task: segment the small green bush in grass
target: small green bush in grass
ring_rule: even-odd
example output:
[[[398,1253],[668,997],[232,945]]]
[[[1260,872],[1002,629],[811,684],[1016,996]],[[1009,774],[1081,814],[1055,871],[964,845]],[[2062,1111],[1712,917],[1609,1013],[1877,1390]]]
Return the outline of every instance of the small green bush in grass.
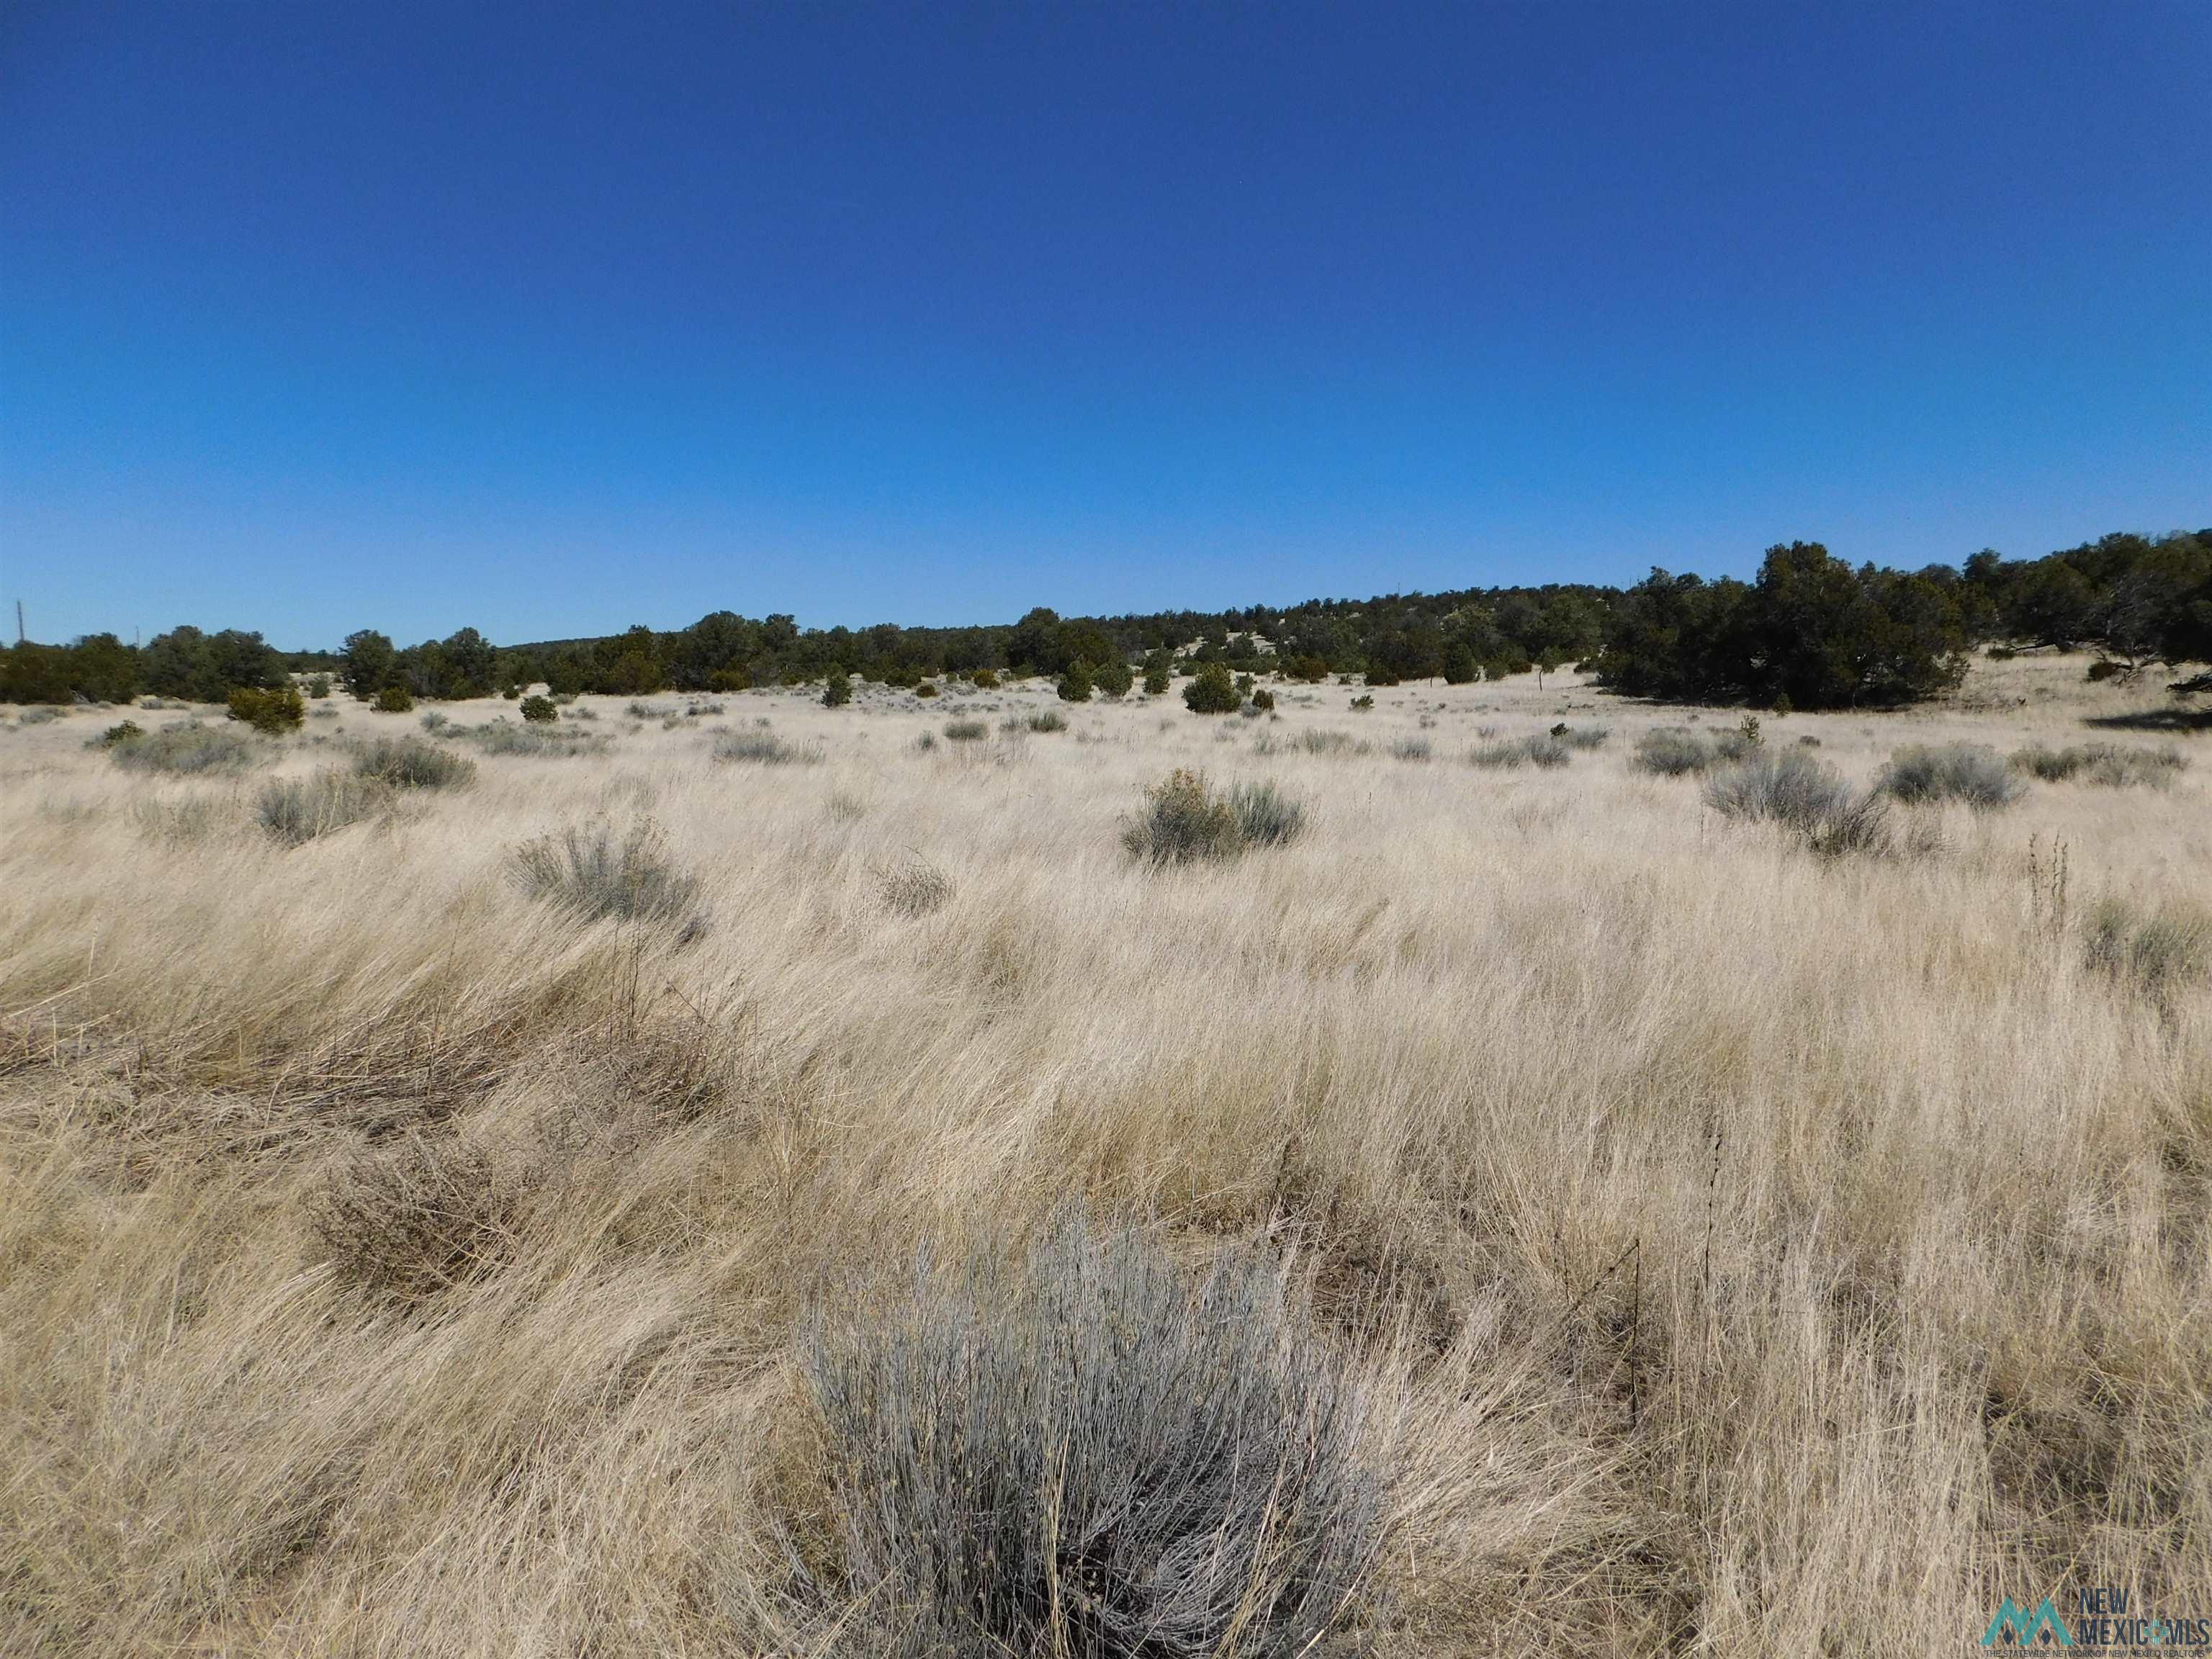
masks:
[[[1271,781],[1237,784],[1230,790],[1228,803],[1242,842],[1248,846],[1276,846],[1289,843],[1304,832],[1307,818],[1303,805],[1288,796]]]
[[[436,789],[465,787],[477,775],[477,763],[465,756],[411,737],[377,738],[356,750],[352,768],[359,777],[379,779],[394,788]]]
[[[559,711],[550,697],[540,695],[533,695],[520,700],[518,710],[524,720],[531,724],[548,725],[558,722]]]
[[[774,765],[799,763],[811,758],[808,752],[785,742],[771,732],[757,728],[725,733],[717,738],[712,751],[718,761]]]
[[[1061,732],[1069,729],[1066,717],[1053,709],[1030,714],[1025,722],[1027,730],[1034,733],[1047,734]]]
[[[404,686],[395,684],[385,687],[376,694],[372,702],[373,710],[381,713],[401,714],[413,711],[415,701],[411,693]]]
[[[1218,663],[1204,664],[1183,690],[1183,698],[1189,711],[1199,714],[1228,714],[1236,712],[1243,701],[1225,665]]]
[[[947,722],[943,730],[945,739],[957,743],[973,742],[987,738],[988,735],[988,725],[981,719],[957,719]]]
[[[1530,764],[1545,769],[1569,765],[1571,757],[1567,744],[1547,734],[1537,734],[1517,739],[1508,739],[1480,744],[1468,756],[1471,764],[1488,769],[1510,769]]]
[[[242,687],[231,690],[228,702],[228,719],[243,722],[265,735],[279,735],[300,728],[306,717],[305,702],[297,689],[289,684],[274,690]]]

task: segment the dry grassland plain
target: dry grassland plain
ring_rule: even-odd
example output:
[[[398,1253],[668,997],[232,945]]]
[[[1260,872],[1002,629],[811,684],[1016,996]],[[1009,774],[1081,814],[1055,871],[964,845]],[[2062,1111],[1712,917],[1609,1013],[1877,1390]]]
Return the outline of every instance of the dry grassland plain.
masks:
[[[919,1251],[957,1263],[1048,1230],[1073,1204],[1194,1273],[1227,1251],[1279,1263],[1293,1316],[1361,1401],[1358,1457],[1381,1484],[1376,1548],[1316,1654],[1921,1654],[1974,1651],[1997,1602],[2116,1583],[2154,1612],[2212,1616],[2212,733],[2090,724],[2171,705],[2153,683],[2086,684],[2081,657],[1978,663],[1960,694],[1916,711],[1765,717],[1762,748],[1806,750],[1862,785],[1909,744],[2172,748],[2187,763],[2148,783],[2031,778],[2008,806],[1899,805],[1893,854],[1825,856],[1634,762],[1646,730],[1729,731],[1738,716],[1620,702],[1567,676],[1463,687],[1278,688],[1278,718],[1194,717],[1176,697],[1063,706],[1042,684],[924,700],[871,686],[834,711],[804,690],[580,702],[561,720],[605,741],[578,755],[497,754],[461,732],[514,706],[456,703],[434,744],[476,761],[458,786],[372,790],[357,823],[292,843],[262,825],[265,792],[419,724],[348,700],[226,774],[125,768],[89,740],[126,714],[151,730],[185,713],[77,709],[0,735],[0,1651],[11,1655],[711,1656],[889,1650],[894,1595],[858,1572],[807,1345],[817,1309],[895,1310]],[[1306,810],[1302,835],[1236,857],[1154,866],[1121,844],[1146,789],[1176,768],[1277,787]],[[666,864],[667,903],[593,920],[529,889],[517,848],[599,828]],[[1609,733],[1557,767],[1471,765],[1468,751],[1566,724]],[[764,732],[781,758],[716,758],[717,744]],[[1269,1652],[1248,1630],[1207,1651]]]

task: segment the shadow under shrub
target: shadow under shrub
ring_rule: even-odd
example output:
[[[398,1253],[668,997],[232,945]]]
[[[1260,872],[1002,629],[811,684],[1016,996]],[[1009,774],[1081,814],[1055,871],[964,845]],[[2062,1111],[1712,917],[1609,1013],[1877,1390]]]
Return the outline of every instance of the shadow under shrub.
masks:
[[[845,1652],[908,1656],[1066,1655],[1076,1659],[1233,1654],[1266,1659],[1315,1654],[1363,1607],[1383,1533],[1385,1480],[1362,1455],[1363,1395],[1305,1333],[1275,1263],[1257,1253],[1230,1251],[1195,1285],[1133,1229],[1096,1237],[1072,1210],[1020,1257],[985,1260],[960,1274],[933,1272],[926,1256],[902,1302],[815,1316],[804,1360],[824,1430],[851,1618]]]

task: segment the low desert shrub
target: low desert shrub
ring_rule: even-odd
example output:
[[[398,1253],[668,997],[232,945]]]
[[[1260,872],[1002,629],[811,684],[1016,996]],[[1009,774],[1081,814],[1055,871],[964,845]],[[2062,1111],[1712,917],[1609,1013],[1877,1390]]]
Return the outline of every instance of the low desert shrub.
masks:
[[[402,714],[412,711],[415,701],[411,693],[404,686],[395,684],[385,687],[375,695],[371,705],[374,710],[382,713]]]
[[[1054,709],[1030,714],[1025,721],[1026,730],[1035,733],[1046,734],[1063,732],[1068,729],[1068,723],[1064,716]]]
[[[825,677],[823,690],[820,700],[823,707],[833,708],[843,707],[850,703],[853,695],[850,678],[842,670],[833,670]]]
[[[2054,750],[2039,745],[2015,751],[2010,757],[2010,766],[2048,783],[2075,780],[2107,787],[2167,787],[2187,764],[2185,757],[2172,746],[2152,749],[2124,747],[2097,742]]]
[[[137,740],[144,736],[143,729],[134,721],[126,720],[105,730],[98,741],[100,746],[112,749],[118,744]]]
[[[612,742],[605,737],[569,730],[562,726],[520,725],[501,719],[469,730],[465,735],[487,754],[560,758],[605,753]],[[591,720],[596,718],[587,709],[572,710],[570,720]]]
[[[1646,732],[1636,743],[1632,763],[1638,769],[1662,775],[1674,776],[1706,771],[1717,759],[1714,746],[1698,734],[1680,727],[1660,727]]]
[[[891,1304],[817,1314],[805,1346],[805,1367],[827,1442],[848,1592],[860,1620],[853,1651],[898,1656],[1070,1655],[1070,1659],[1171,1659],[1172,1655],[1305,1659],[1360,1619],[1384,1535],[1387,1481],[1362,1450],[1364,1398],[1334,1359],[1308,1335],[1277,1264],[1258,1250],[1228,1249],[1195,1285],[1137,1231],[1096,1237],[1071,1213],[1018,1260],[990,1259],[958,1275],[918,1265],[909,1292]]]
[[[685,940],[704,933],[705,917],[697,908],[698,878],[679,868],[668,854],[659,827],[643,819],[618,838],[611,826],[604,823],[542,836],[515,849],[510,863],[517,884],[530,896],[554,904],[585,921],[610,918],[657,921],[674,925]]]
[[[244,723],[265,735],[279,735],[300,728],[306,718],[305,702],[297,689],[289,684],[274,690],[240,687],[230,691],[228,701],[228,718]]]
[[[929,915],[945,905],[954,896],[954,884],[945,872],[918,854],[911,854],[899,863],[878,868],[872,872],[878,902],[893,913],[910,919]]]
[[[1705,802],[1724,816],[1748,821],[1778,823],[1796,834],[1809,849],[1826,854],[1887,852],[1895,846],[1886,802],[1878,790],[1856,792],[1838,774],[1804,750],[1793,749],[1777,755],[1760,750],[1707,780]]]
[[[451,722],[448,715],[441,711],[432,710],[423,713],[419,718],[418,724],[424,732],[434,735],[446,728]]]
[[[994,669],[985,667],[975,670],[972,678],[973,684],[979,690],[996,690],[1000,684],[1000,678]]]
[[[33,707],[21,709],[15,719],[18,726],[33,726],[51,722],[62,718],[64,711],[55,707]]]
[[[1478,767],[1494,769],[1516,769],[1527,764],[1547,769],[1566,766],[1572,757],[1567,745],[1548,734],[1537,734],[1521,738],[1500,740],[1480,744],[1469,753],[1469,762]]]
[[[256,814],[263,829],[287,846],[296,846],[370,817],[389,804],[392,787],[382,779],[338,768],[325,768],[306,779],[272,780],[263,786],[256,799]]]
[[[378,738],[361,745],[353,755],[353,769],[359,776],[380,780],[392,787],[407,789],[438,789],[465,787],[475,780],[477,763],[465,756],[410,736],[395,738]]]
[[[988,738],[989,727],[985,720],[969,718],[949,720],[943,729],[943,734],[947,740],[957,743],[974,742]]]
[[[234,727],[185,722],[163,727],[150,734],[118,740],[110,751],[116,763],[128,769],[188,775],[242,769],[252,760],[252,740]]]
[[[490,1272],[511,1256],[518,1247],[519,1191],[498,1173],[487,1156],[465,1142],[410,1133],[397,1144],[362,1154],[333,1168],[313,1191],[307,1203],[307,1230],[337,1279],[363,1292],[404,1304],[417,1303]]]
[[[331,693],[331,680],[329,675],[319,674],[309,678],[306,692],[308,697],[317,700],[328,698]]]
[[[1370,746],[1363,740],[1356,739],[1350,733],[1328,729],[1318,729],[1301,732],[1297,741],[1299,747],[1306,753],[1316,755],[1337,755],[1365,753]]]
[[[1304,805],[1285,793],[1271,781],[1235,785],[1229,793],[1228,803],[1242,842],[1247,846],[1276,846],[1288,843],[1303,833],[1307,818]]]
[[[1243,837],[1232,807],[1210,788],[1203,773],[1179,768],[1163,781],[1146,789],[1146,807],[1124,830],[1121,842],[1129,853],[1155,864],[1183,863],[1202,859],[1232,857],[1241,850]]]
[[[1432,757],[1433,749],[1431,741],[1425,738],[1408,738],[1397,740],[1391,745],[1390,753],[1396,758],[1407,761],[1425,762]]]
[[[1349,707],[1354,711],[1363,713],[1370,712],[1375,708],[1375,702],[1371,695],[1362,694],[1350,700]]]
[[[557,722],[560,712],[549,696],[533,695],[520,699],[517,709],[524,721],[533,724],[546,725]]]
[[[2155,995],[2164,995],[2182,983],[2212,977],[2212,912],[2172,902],[2154,910],[2116,896],[2106,896],[2093,907],[2085,927],[2084,950],[2090,966],[2131,981]]]
[[[1586,751],[1597,750],[1607,742],[1610,735],[1609,728],[1601,726],[1575,727],[1563,722],[1552,726],[1548,734],[1551,738],[1569,749]]]
[[[1986,746],[1956,744],[1943,745],[1917,745],[1896,751],[1882,772],[1878,787],[1896,799],[1913,804],[1959,800],[1978,811],[1994,810],[2011,804],[2022,793],[2022,787],[1995,750]]]
[[[771,731],[757,728],[723,733],[714,740],[712,754],[717,761],[775,765],[800,763],[811,758],[808,752],[782,740]]]

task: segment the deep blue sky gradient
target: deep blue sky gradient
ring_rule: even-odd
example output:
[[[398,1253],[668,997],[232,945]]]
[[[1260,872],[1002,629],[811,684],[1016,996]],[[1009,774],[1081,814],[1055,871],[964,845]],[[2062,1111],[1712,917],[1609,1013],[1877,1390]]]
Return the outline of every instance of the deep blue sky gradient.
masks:
[[[794,611],[807,624],[1008,621],[1035,603],[1079,614],[1547,580],[1634,580],[1650,565],[1741,574],[1778,538],[1904,565],[2212,520],[2212,3],[1625,6],[902,6],[42,5],[0,15],[0,598],[26,600],[34,637],[236,623],[304,646],[373,624],[407,641],[472,623],[501,641],[684,623],[711,609]]]

